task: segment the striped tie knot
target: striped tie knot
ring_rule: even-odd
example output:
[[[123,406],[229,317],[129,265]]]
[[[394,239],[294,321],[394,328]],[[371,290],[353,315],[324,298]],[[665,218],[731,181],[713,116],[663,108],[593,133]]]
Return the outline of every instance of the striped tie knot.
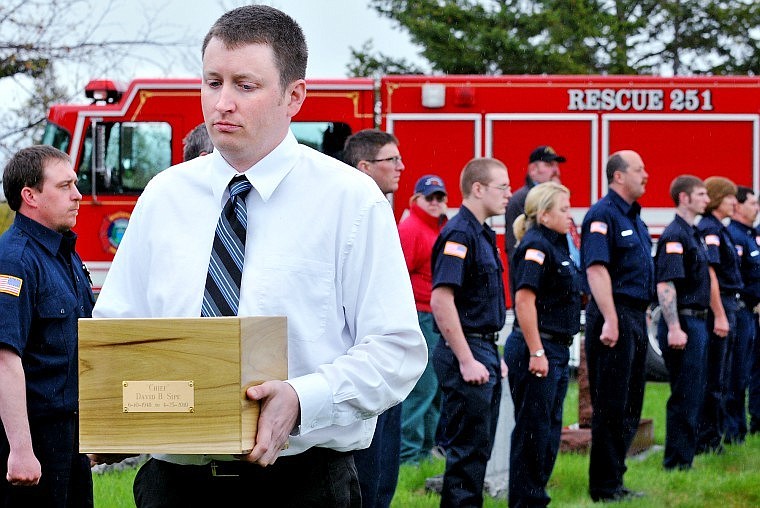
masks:
[[[249,191],[252,189],[252,185],[246,177],[242,175],[238,175],[233,178],[230,182],[229,186],[230,198],[234,198],[240,196],[244,199]]]

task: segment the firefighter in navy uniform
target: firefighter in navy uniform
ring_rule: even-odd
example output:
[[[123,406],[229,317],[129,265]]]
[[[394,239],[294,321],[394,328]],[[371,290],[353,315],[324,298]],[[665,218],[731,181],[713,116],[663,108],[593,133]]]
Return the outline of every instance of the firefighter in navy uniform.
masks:
[[[76,187],[77,178],[68,155],[50,146],[39,145],[23,149],[12,157],[5,169],[3,180],[10,207],[17,212],[13,225],[0,239],[0,416],[3,425],[0,434],[0,503],[1,507],[84,508],[93,507],[92,481],[89,458],[78,450],[78,318],[90,318],[94,301],[88,274],[75,250],[76,236],[70,229],[75,225],[81,195]]]
[[[515,325],[506,343],[504,355],[507,364],[510,389],[515,409],[515,423],[510,450],[509,507],[535,507],[549,505],[550,499],[545,489],[555,463],[561,440],[563,402],[568,388],[569,372],[569,347],[580,327],[582,277],[579,269],[572,260],[566,236],[571,223],[569,189],[552,181],[534,186],[527,195],[524,212],[514,223],[515,236],[518,241],[510,267],[512,286],[515,290]]]
[[[586,348],[591,396],[593,408],[592,437],[589,466],[589,493],[593,501],[614,501],[643,495],[626,489],[623,482],[626,455],[638,428],[645,387],[645,363],[648,340],[646,325],[646,310],[654,295],[654,267],[651,255],[651,240],[646,226],[640,217],[640,205],[635,201],[644,194],[648,176],[641,158],[635,151],[625,150],[613,154],[607,163],[606,174],[609,186],[609,193],[589,209],[583,221],[581,246],[582,260],[592,298],[586,309]]]
[[[668,225],[659,239],[655,261],[658,299],[662,314],[657,336],[669,374],[671,395],[667,403],[666,438],[663,466],[666,470],[690,468],[696,451],[698,419],[704,399],[704,390],[700,388],[705,384],[708,332],[707,317],[710,300],[710,281],[706,246],[694,224],[696,216],[704,214],[709,198],[704,184],[699,178],[689,175],[681,175],[672,182],[670,192],[676,206],[676,218]]]
[[[730,375],[730,353],[736,331],[736,316],[740,303],[739,291],[743,288],[739,266],[739,260],[734,243],[722,221],[731,216],[737,203],[736,195],[737,189],[733,182],[723,177],[711,177],[704,180],[710,200],[707,208],[707,212],[697,226],[706,244],[710,266],[711,290],[710,312],[708,318],[708,329],[709,335],[707,358],[707,376],[704,402],[698,428],[697,453],[713,452],[722,453],[723,449],[722,442],[725,434],[727,386]]]
[[[730,377],[728,384],[728,396],[726,402],[727,421],[725,427],[725,441],[731,443],[742,443],[747,435],[746,409],[745,404],[757,334],[758,320],[757,309],[760,302],[760,247],[757,241],[757,232],[753,226],[758,214],[758,199],[751,188],[739,186],[737,192],[737,201],[732,218],[727,227],[729,234],[734,242],[740,262],[740,271],[744,287],[740,292],[741,298],[740,308],[737,313],[737,329],[734,346],[731,351]]]
[[[506,167],[498,159],[472,159],[463,170],[460,182],[463,198],[458,214],[445,225],[434,245],[432,254],[433,286],[431,305],[437,328],[445,340],[439,341],[433,354],[433,363],[444,397],[442,419],[446,421],[443,438],[447,452],[441,506],[451,508],[482,506],[482,494],[486,467],[494,441],[501,395],[501,380],[506,373],[506,366],[500,361],[496,343],[498,333],[505,324],[506,311],[502,264],[497,250],[495,232],[483,222],[490,216],[503,214],[511,193]]]

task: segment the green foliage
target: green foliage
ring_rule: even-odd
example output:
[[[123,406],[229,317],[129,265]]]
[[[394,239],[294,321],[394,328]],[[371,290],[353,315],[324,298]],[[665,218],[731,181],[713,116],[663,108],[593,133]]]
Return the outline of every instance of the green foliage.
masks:
[[[456,74],[597,74],[691,74],[760,73],[760,3],[752,0],[668,0],[370,0],[370,5],[380,14],[396,22],[400,28],[408,32],[412,41],[423,48],[421,52],[436,72]],[[378,61],[391,58],[380,54]],[[349,69],[361,69],[351,62]]]
[[[351,59],[347,65],[347,71],[349,76],[373,77],[378,78],[383,75],[414,74],[420,74],[424,73],[423,69],[405,59],[395,59],[379,53],[375,51],[372,41],[370,40],[364,43],[360,49],[350,48],[351,55]]]

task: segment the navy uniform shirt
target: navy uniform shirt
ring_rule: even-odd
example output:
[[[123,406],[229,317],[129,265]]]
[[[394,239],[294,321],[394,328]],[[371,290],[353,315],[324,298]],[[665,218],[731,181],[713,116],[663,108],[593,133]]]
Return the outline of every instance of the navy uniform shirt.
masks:
[[[28,417],[73,413],[78,407],[78,318],[91,317],[94,300],[89,279],[80,258],[74,251],[76,236],[73,232],[61,234],[45,227],[17,212],[13,224],[0,239],[0,344],[15,351],[21,358],[26,380]]]
[[[727,228],[730,235],[735,245],[740,264],[740,272],[744,287],[740,292],[744,301],[749,308],[754,308],[760,301],[760,237],[754,227],[752,228],[732,219]]]
[[[517,246],[510,267],[511,282],[516,291],[522,289],[530,289],[536,294],[536,308],[539,332],[568,336],[574,335],[579,331],[580,325],[582,277],[579,269],[573,261],[570,255],[566,236],[541,225],[537,225],[529,229]]]
[[[739,269],[739,258],[733,241],[724,225],[711,213],[707,213],[700,221],[697,226],[707,246],[708,260],[716,274],[721,293],[737,293],[743,286]]]
[[[655,261],[657,282],[672,282],[676,290],[678,308],[689,308],[697,310],[704,310],[709,307],[710,299],[710,284],[709,267],[706,246],[698,230],[694,226],[690,225],[681,217],[676,215],[674,220],[666,228],[659,239]]]
[[[640,217],[640,205],[636,202],[629,204],[614,191],[610,189],[607,195],[591,207],[584,218],[582,226],[581,255],[584,270],[595,264],[603,264],[608,271],[611,279],[613,297],[622,297],[645,303],[653,301],[654,293],[654,266],[651,254],[651,240],[647,227]]]
[[[434,245],[432,254],[433,288],[440,286],[453,287],[455,304],[464,333],[490,333],[499,332],[505,323],[506,307],[503,279],[503,268],[496,244],[496,236],[491,228],[478,222],[477,218],[463,204],[458,213],[443,228]]]

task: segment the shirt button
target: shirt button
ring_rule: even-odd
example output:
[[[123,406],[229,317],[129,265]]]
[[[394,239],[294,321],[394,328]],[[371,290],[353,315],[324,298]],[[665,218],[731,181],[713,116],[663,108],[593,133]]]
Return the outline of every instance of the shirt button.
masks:
[[[64,309],[60,309],[60,314],[65,314],[65,310]]]

